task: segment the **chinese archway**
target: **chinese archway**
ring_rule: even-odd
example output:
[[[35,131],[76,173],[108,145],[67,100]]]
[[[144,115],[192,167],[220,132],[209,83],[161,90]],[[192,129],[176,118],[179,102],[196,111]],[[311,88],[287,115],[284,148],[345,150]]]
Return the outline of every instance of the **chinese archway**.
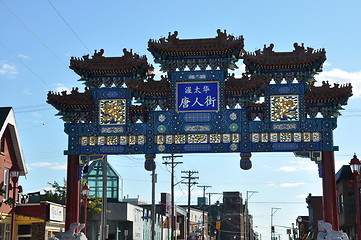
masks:
[[[181,153],[214,153],[239,152],[241,158],[240,165],[243,170],[251,168],[251,152],[293,152],[298,156],[308,157],[318,162],[323,181],[324,219],[338,229],[338,218],[335,179],[334,152],[338,148],[333,143],[333,131],[337,126],[337,116],[352,94],[352,85],[331,85],[326,81],[316,87],[314,76],[322,71],[322,66],[327,57],[324,49],[317,50],[295,43],[291,52],[275,52],[272,44],[254,52],[245,52],[244,47],[244,38],[232,36],[217,29],[217,36],[213,38],[199,39],[178,39],[178,31],[158,40],[149,40],[148,48],[164,75],[155,80],[154,70],[145,57],[124,49],[122,57],[105,57],[103,48],[92,56],[87,55],[77,58],[71,57],[70,68],[81,77],[79,81],[85,83],[85,90],[81,93],[76,87],[69,93],[65,91],[60,93],[49,92],[47,102],[56,108],[65,123],[65,132],[68,136],[68,148],[65,152],[68,157],[66,226],[79,221],[79,181],[78,176],[79,156],[86,155],[145,154],[145,169],[152,170],[155,166],[154,161],[156,154]],[[241,59],[245,66],[245,72],[240,78],[228,72],[237,68],[236,62]]]

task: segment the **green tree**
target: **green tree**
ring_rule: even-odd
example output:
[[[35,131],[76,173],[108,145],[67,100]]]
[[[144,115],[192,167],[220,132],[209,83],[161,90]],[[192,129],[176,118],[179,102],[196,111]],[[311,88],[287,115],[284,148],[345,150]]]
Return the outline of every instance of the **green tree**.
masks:
[[[48,201],[64,205],[66,204],[66,181],[64,178],[64,184],[63,186],[59,184],[59,183],[55,181],[52,183],[48,182],[48,183],[51,187],[51,189],[49,190],[44,190],[45,193],[41,198],[42,201]],[[101,198],[96,197],[98,198],[88,198],[88,203],[87,208],[89,213],[96,214],[101,213],[101,208],[102,202]]]
[[[51,189],[50,190],[46,190],[44,189],[45,194],[42,197],[41,195],[41,200],[44,201],[48,201],[64,205],[66,204],[66,180],[64,179],[64,184],[62,187],[58,182],[54,181],[53,183],[48,182],[48,183],[51,187]]]
[[[88,198],[88,206],[87,204],[88,213],[93,214],[98,214],[102,212],[102,199],[100,197],[97,197],[93,198]]]

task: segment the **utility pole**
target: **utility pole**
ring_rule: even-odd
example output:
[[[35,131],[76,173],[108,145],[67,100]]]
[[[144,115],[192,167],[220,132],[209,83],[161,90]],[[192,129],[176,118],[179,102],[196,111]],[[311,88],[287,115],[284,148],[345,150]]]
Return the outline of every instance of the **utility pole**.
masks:
[[[188,186],[188,203],[187,220],[187,239],[189,238],[190,228],[190,211],[191,193],[191,187],[196,184],[199,184],[195,180],[200,178],[192,175],[197,174],[198,174],[198,171],[181,171],[181,173],[185,173],[186,175],[187,176],[182,176],[183,179],[188,180],[187,182],[182,182],[183,184],[187,184]]]
[[[214,195],[221,195],[224,193],[207,193],[209,196],[208,202],[209,208],[210,212],[211,210],[211,196]]]
[[[196,186],[202,188],[203,188],[203,198],[204,202],[202,207],[203,211],[202,217],[203,219],[202,218],[203,232],[203,239],[205,239],[204,237],[205,233],[204,229],[205,231],[205,204],[206,206],[205,201],[205,193],[206,189],[212,187],[207,185],[202,185],[200,186]]]
[[[155,240],[155,228],[156,220],[155,203],[155,190],[156,176],[155,169],[153,169],[152,172],[152,202],[151,219],[151,224],[152,222],[151,229],[151,233],[152,235],[151,240]]]
[[[101,223],[101,227],[100,231],[101,235],[100,239],[103,240],[107,239],[107,226],[106,222],[107,196],[107,166],[108,164],[107,159],[107,155],[104,155],[102,159],[102,204]]]
[[[256,191],[246,191],[245,210],[246,208],[246,221],[245,226],[246,240],[250,240],[251,239],[249,225],[249,217],[248,202],[249,198],[251,198],[251,196],[255,193],[259,193]],[[250,192],[250,196],[249,195]]]
[[[184,157],[181,155],[174,155],[173,153],[169,156],[163,156],[163,160],[165,160],[166,161],[162,164],[169,165],[171,165],[171,222],[171,240],[175,240],[176,239],[175,232],[175,228],[176,222],[175,213],[174,194],[174,171],[175,167],[179,164],[181,164],[184,162],[174,162],[175,158],[180,157]],[[167,162],[170,158],[171,162]]]

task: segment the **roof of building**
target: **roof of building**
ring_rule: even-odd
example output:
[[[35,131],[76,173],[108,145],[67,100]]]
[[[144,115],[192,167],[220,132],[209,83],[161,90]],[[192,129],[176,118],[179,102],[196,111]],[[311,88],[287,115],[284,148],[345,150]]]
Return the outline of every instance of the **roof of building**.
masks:
[[[94,55],[89,59],[89,54],[79,58],[72,57],[70,61],[70,68],[76,72],[79,76],[88,75],[96,75],[113,74],[120,75],[118,74],[137,73],[140,69],[145,75],[149,71],[154,71],[153,67],[147,63],[147,59],[145,55],[140,57],[138,54],[132,52],[132,50],[129,51],[124,48],[123,51],[124,55],[120,57],[107,57],[103,56],[105,50],[101,49],[99,52],[95,51]]]
[[[322,86],[315,87],[317,86],[310,86],[305,96],[306,102],[311,103],[324,103],[332,101],[339,101],[340,104],[346,104],[348,98],[352,96],[352,88],[351,84],[340,85],[335,83],[333,87],[327,82],[323,81]]]
[[[25,176],[27,172],[27,171],[20,141],[19,137],[14,113],[12,108],[10,107],[0,107],[0,137],[2,137],[5,132],[5,131],[8,127],[13,145],[13,148],[15,152],[15,158],[17,166],[19,167],[21,172],[20,176]]]
[[[145,82],[144,80],[138,81],[133,79],[131,80],[126,81],[126,83],[127,87],[135,91],[136,92],[147,95],[157,96],[164,95],[168,94],[170,85],[168,80],[167,78],[162,76],[161,80],[155,81],[152,77],[147,79]]]
[[[90,162],[89,167],[88,173],[84,173],[84,176],[82,177],[86,178],[90,176],[96,176],[100,178],[102,178],[103,174],[102,172],[103,166],[103,160],[95,160]],[[120,179],[122,179],[122,177],[120,175],[108,161],[107,163],[107,177],[116,177]]]
[[[266,77],[260,76],[252,76],[244,75],[240,78],[237,78],[233,75],[232,75],[228,77],[226,82],[225,83],[225,92],[228,94],[243,94],[251,92],[256,89],[267,84],[267,80]]]
[[[227,34],[225,29],[223,33],[219,28],[217,31],[217,35],[215,38],[193,39],[179,39],[177,30],[172,35],[170,32],[167,38],[163,37],[158,40],[148,40],[148,50],[152,53],[154,57],[158,58],[160,56],[181,57],[206,56],[222,55],[224,54],[230,57],[233,55],[237,60],[240,56],[240,53],[243,54],[244,40],[243,36],[236,37]]]
[[[86,87],[85,92],[82,93],[78,91],[78,87],[72,90],[69,95],[66,90],[60,93],[56,92],[53,92],[49,91],[48,94],[47,99],[47,103],[51,104],[52,105],[58,110],[62,109],[63,107],[81,109],[85,109],[89,107],[93,104],[93,98],[90,91]]]
[[[335,178],[336,176],[336,183],[339,183],[340,181],[345,179],[346,180],[353,180],[353,175],[351,170],[350,165],[343,165],[337,172]]]
[[[255,51],[255,53],[246,53],[244,56],[244,61],[247,70],[252,72],[256,69],[271,70],[273,71],[290,69],[294,70],[299,69],[307,69],[313,71],[321,71],[323,62],[326,60],[326,53],[325,49],[315,50],[309,47],[306,50],[303,44],[300,46],[296,43],[294,43],[294,50],[291,52],[277,52],[273,51],[274,46],[275,45],[271,43],[269,47],[264,46],[263,51],[259,50]]]

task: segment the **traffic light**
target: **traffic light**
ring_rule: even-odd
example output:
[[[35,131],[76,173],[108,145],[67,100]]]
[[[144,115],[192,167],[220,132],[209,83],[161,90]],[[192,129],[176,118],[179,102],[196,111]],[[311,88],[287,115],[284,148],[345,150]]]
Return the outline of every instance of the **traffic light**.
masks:
[[[275,231],[275,227],[273,226],[271,226],[271,232],[274,233]]]

